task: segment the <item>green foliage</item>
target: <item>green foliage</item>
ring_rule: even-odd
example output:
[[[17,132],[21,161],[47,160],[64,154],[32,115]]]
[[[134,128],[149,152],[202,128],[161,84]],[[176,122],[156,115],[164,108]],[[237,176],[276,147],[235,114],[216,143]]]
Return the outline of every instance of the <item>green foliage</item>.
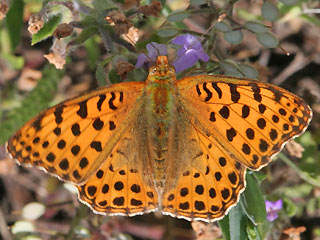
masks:
[[[6,16],[6,26],[9,33],[10,38],[11,42],[11,47],[12,51],[14,51],[20,42],[21,36],[21,31],[23,23],[22,21],[23,17],[24,1],[22,0],[13,0],[11,4],[10,8]]]
[[[267,20],[268,20],[272,22],[278,20],[280,16],[279,10],[276,5],[268,1],[267,1],[263,3],[261,10],[262,16]]]
[[[228,42],[232,44],[239,44],[241,43],[243,39],[243,35],[242,31],[238,30],[234,31],[232,31],[226,32],[224,34],[224,39]]]
[[[256,33],[256,37],[257,39],[264,47],[269,48],[276,48],[278,46],[279,42],[279,41],[273,33],[268,31],[269,32],[262,32]]]
[[[217,22],[214,26],[215,29],[222,32],[230,32],[232,29],[230,25],[227,22],[223,21],[219,21],[221,22]]]
[[[162,28],[157,31],[157,35],[164,38],[171,37],[172,37],[178,34],[179,32],[179,30],[173,27],[165,27],[167,28]]]
[[[259,185],[257,181],[252,174],[247,174],[246,176],[247,186],[245,191],[244,192],[243,197],[241,203],[245,210],[247,215],[252,222],[257,225],[257,224],[262,223],[266,220],[266,214],[267,216],[265,204],[263,197],[263,194]]]
[[[27,97],[25,97],[18,108],[11,110],[4,121],[0,122],[0,144],[4,144],[7,139],[20,127],[27,121],[32,117],[36,116],[39,112],[48,107],[55,94],[57,87],[63,73],[52,66],[46,67],[43,71],[43,77],[38,83],[35,89],[30,92]]]
[[[59,15],[55,15],[50,18],[39,31],[38,33],[32,35],[32,40],[31,44],[33,45],[41,41],[47,39],[45,38],[51,37],[53,33],[56,29],[59,24],[60,24],[62,19],[62,15],[58,14]]]

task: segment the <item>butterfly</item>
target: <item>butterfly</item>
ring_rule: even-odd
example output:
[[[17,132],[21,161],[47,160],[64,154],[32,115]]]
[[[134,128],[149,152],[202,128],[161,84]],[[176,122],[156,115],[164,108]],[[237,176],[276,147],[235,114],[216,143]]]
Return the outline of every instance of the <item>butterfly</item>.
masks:
[[[221,219],[237,202],[246,185],[245,180],[246,169],[259,170],[270,162],[272,157],[280,151],[286,142],[304,132],[312,117],[312,110],[301,98],[277,86],[253,80],[220,75],[206,75],[190,76],[177,81],[174,68],[169,64],[166,56],[159,56],[155,65],[149,69],[149,74],[145,82],[128,82],[115,84],[66,101],[46,110],[28,122],[8,140],[7,149],[10,154],[19,164],[35,166],[65,181],[70,182],[78,189],[80,201],[86,204],[96,213],[110,215],[123,215],[130,216],[158,211],[168,215],[189,220],[200,220],[210,222]]]

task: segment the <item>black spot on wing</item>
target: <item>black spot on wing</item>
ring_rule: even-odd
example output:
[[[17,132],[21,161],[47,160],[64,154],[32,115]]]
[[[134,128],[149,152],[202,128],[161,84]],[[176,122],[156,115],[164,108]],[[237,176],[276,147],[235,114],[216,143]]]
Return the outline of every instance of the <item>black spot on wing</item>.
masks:
[[[97,131],[102,129],[104,125],[104,122],[100,120],[102,119],[98,118],[96,119],[95,119],[92,125],[93,126],[96,131],[97,129]]]
[[[120,94],[119,101],[122,102],[123,102],[123,92],[120,92]]]
[[[212,93],[207,87],[207,83],[203,83],[203,88],[206,93],[207,93],[207,97],[205,98],[205,102],[209,101],[212,97]]]
[[[229,85],[231,96],[231,100],[235,103],[237,103],[238,102],[240,98],[240,94],[237,90],[237,86],[234,84],[230,83],[227,85]]]
[[[280,102],[280,101],[283,95],[282,94],[280,91],[274,88],[269,88],[269,90],[273,92],[274,96],[273,97],[274,101],[278,102],[279,104]]]
[[[64,105],[60,105],[62,106],[58,106],[55,110],[54,113],[55,117],[55,121],[58,125],[59,124],[63,121],[62,112],[63,114]]]
[[[201,92],[198,84],[196,86],[196,90],[199,97],[201,94]]]
[[[242,118],[247,118],[248,117],[250,113],[250,109],[247,105],[243,105],[242,110]]]
[[[74,123],[71,128],[72,134],[75,136],[79,136],[81,133],[80,129],[80,125],[78,123]]]
[[[105,94],[101,94],[100,96],[99,94],[99,101],[97,103],[97,108],[100,112],[101,111],[101,107],[106,98],[106,95]]]
[[[116,110],[118,108],[114,105],[113,101],[115,100],[116,96],[114,92],[111,92],[111,97],[108,103],[109,104],[109,108],[113,110]]]
[[[259,111],[262,115],[266,110],[266,106],[263,104],[259,104],[258,109],[259,107]]]
[[[85,118],[86,118],[88,114],[87,109],[87,100],[80,102],[79,105],[79,110],[77,112],[78,116],[79,116],[84,119]]]
[[[233,139],[237,134],[234,128],[232,126],[231,128],[226,130],[226,134],[227,138],[230,142],[234,140]]]
[[[215,122],[216,121],[215,112],[212,112],[211,111],[209,120],[213,122]]]
[[[228,107],[227,106],[223,106],[219,111],[219,113],[224,119],[228,119],[229,117],[230,112]]]
[[[250,85],[252,90],[254,94],[254,100],[258,101],[256,102],[260,102],[262,101],[262,97],[260,93],[260,89],[258,85],[255,83],[251,83],[248,85]]]
[[[35,129],[37,133],[41,128],[41,123],[44,116],[44,114],[42,114],[38,116],[36,120],[32,123],[32,125]]]
[[[220,88],[218,87],[217,83],[213,82],[212,81],[212,86],[217,93],[220,100],[222,97],[222,92]]]

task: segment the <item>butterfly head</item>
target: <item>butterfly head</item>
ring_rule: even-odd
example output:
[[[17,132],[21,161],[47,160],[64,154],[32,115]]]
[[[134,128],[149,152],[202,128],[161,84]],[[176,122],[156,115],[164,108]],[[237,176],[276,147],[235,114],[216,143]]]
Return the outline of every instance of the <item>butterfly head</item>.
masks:
[[[158,56],[157,60],[156,65],[153,66],[149,68],[149,76],[159,81],[164,80],[175,78],[175,70],[173,66],[169,64],[168,65],[168,61],[167,56]]]

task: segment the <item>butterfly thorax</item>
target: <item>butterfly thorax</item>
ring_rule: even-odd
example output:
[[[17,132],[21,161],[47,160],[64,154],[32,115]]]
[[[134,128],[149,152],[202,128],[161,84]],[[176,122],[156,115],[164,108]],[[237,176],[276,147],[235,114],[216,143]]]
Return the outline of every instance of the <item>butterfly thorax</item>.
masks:
[[[157,186],[162,187],[165,179],[166,165],[167,167],[166,161],[168,154],[168,148],[172,134],[175,112],[174,96],[176,95],[176,90],[173,84],[176,80],[174,68],[167,63],[167,58],[161,55],[158,59],[156,66],[150,68],[147,80],[146,95],[147,93],[146,102],[146,110],[148,133],[149,150],[148,154],[152,165]]]

